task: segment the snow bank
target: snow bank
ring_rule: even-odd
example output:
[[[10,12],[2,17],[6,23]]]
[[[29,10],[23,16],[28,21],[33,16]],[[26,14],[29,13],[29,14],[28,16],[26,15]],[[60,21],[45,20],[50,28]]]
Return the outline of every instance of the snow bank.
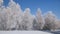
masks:
[[[0,31],[0,34],[53,34],[51,33],[39,31]]]

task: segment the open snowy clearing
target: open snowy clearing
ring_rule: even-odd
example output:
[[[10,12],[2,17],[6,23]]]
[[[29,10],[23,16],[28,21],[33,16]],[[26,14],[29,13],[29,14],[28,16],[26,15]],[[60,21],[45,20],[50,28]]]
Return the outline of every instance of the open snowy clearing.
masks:
[[[0,31],[0,34],[53,34],[51,33],[39,31]]]

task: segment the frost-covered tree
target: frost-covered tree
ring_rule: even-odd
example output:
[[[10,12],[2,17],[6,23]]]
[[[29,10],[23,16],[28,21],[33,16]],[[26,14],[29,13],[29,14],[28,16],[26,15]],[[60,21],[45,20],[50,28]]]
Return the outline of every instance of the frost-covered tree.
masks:
[[[33,30],[34,30],[38,29],[35,27],[37,27],[37,23],[36,16],[34,16],[33,25]]]
[[[56,27],[55,23],[56,17],[50,10],[45,16],[45,22],[46,24],[45,25],[48,29],[53,30],[55,30],[55,25]]]
[[[55,29],[60,29],[60,20],[58,19],[55,20],[55,25],[56,25]]]
[[[6,14],[4,10],[5,10],[5,7],[3,5],[3,0],[0,0],[0,30],[6,30],[6,26],[7,18]]]
[[[2,6],[3,2],[3,0],[0,0],[0,8]]]
[[[17,26],[20,31],[22,27],[22,26],[23,14],[22,10],[19,4],[17,4],[16,7],[16,14]]]
[[[15,30],[13,29],[18,29],[20,27],[18,27],[20,24],[22,19],[21,18],[22,14],[21,10],[22,11],[18,3],[17,5],[13,0],[10,0],[9,4],[8,5],[10,6],[7,7],[7,11],[6,11],[8,15],[8,20],[7,25],[7,29],[11,30],[11,29]]]
[[[15,16],[12,12],[11,8],[7,7],[5,10],[7,18],[7,25],[6,29],[9,30],[17,29],[16,28],[16,24],[17,24]]]
[[[7,18],[8,19],[7,22],[7,30],[10,30],[15,27],[16,23],[15,25],[16,21],[16,17],[15,19],[14,15],[10,14],[13,12],[11,12],[11,8],[7,8],[6,10]]]
[[[24,12],[22,24],[22,29],[25,30],[32,30],[33,22],[33,17],[30,13],[30,9],[28,8],[26,8]]]
[[[11,0],[10,0],[9,4],[9,8],[8,6],[6,10],[7,16],[7,20],[8,18],[7,25],[7,30],[11,30],[11,29],[15,28],[16,24],[16,19],[13,14],[13,8],[15,8],[11,6],[14,6],[14,2]]]
[[[43,29],[45,22],[43,16],[42,16],[40,8],[37,9],[36,18],[37,24],[36,29],[38,30]]]
[[[7,19],[6,14],[0,14],[0,30],[6,30],[7,25],[6,21],[7,23]]]
[[[3,10],[3,0],[0,0],[0,14]]]

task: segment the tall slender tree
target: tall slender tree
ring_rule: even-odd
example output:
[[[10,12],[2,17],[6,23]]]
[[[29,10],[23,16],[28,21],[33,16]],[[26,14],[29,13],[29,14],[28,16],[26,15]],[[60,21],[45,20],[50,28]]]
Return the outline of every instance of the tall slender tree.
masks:
[[[13,0],[9,0],[11,1],[9,3],[6,11],[8,16],[7,29],[11,30],[11,29],[15,30],[13,29],[21,29],[21,26],[20,28],[22,21],[22,16],[23,14],[20,6],[17,2],[17,5]]]
[[[23,19],[22,26],[24,30],[32,30],[33,22],[33,18],[31,14],[30,13],[30,9],[28,8],[26,8],[24,12]]]
[[[45,22],[43,16],[42,16],[40,8],[38,8],[37,11],[36,15],[37,25],[37,30],[43,29]]]
[[[6,30],[6,26],[7,18],[5,11],[4,12],[5,6],[3,6],[3,0],[0,0],[0,30]]]

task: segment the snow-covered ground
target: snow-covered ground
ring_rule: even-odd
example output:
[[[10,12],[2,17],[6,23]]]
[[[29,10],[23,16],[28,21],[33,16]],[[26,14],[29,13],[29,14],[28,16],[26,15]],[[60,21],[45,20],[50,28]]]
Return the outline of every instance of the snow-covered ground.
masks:
[[[0,31],[0,34],[53,34],[51,33],[39,31]]]

